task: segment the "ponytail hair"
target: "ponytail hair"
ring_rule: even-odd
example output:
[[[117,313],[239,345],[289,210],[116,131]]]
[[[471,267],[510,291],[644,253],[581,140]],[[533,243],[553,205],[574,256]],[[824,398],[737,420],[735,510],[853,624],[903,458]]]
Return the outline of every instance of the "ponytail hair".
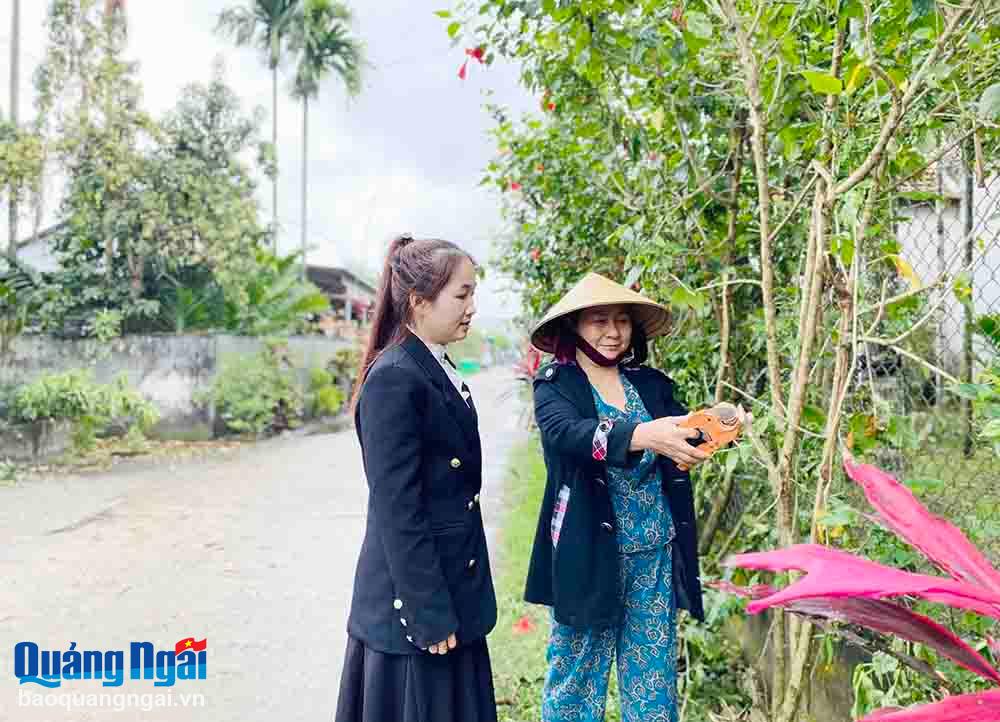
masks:
[[[407,327],[412,319],[411,295],[433,302],[448,283],[452,275],[464,258],[476,263],[470,255],[454,243],[438,239],[415,239],[409,234],[402,234],[393,239],[388,250],[376,298],[372,324],[367,345],[363,354],[351,402],[352,411],[356,406],[364,383],[371,368],[382,353],[403,341],[407,335]]]

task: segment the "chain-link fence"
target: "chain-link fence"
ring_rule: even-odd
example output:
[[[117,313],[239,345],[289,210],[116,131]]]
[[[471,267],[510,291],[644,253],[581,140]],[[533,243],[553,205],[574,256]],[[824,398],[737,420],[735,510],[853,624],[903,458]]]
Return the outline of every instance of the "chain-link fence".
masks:
[[[982,176],[957,153],[947,156],[901,190],[895,202],[895,230],[907,284],[929,286],[907,327],[894,329],[897,337],[908,334],[898,345],[917,358],[869,346],[856,383],[868,389],[859,395],[868,403],[884,407],[878,422],[889,419],[886,434],[891,444],[878,460],[914,487],[933,510],[960,525],[976,539],[994,560],[1000,561],[1000,460],[992,448],[978,437],[980,424],[973,416],[972,404],[950,392],[953,382],[931,372],[917,357],[949,373],[956,381],[971,381],[995,359],[995,349],[976,332],[978,319],[987,314],[1000,314],[1000,176]]]

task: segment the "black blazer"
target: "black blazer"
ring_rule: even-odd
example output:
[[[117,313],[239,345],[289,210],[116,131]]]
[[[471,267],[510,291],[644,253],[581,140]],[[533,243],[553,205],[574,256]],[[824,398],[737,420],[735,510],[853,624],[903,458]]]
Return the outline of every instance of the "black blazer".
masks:
[[[413,654],[456,633],[459,645],[483,638],[496,624],[497,608],[480,505],[482,459],[476,411],[467,404],[423,342],[411,335],[399,346],[388,349],[375,362],[363,386],[355,414],[356,429],[361,444],[369,490],[367,525],[356,574],[347,632],[371,649],[396,654]]]
[[[616,423],[608,436],[608,452],[604,462],[592,459],[592,443],[598,420],[589,380],[577,365],[550,364],[540,369],[534,383],[535,418],[540,429],[547,472],[546,487],[528,573],[525,596],[527,602],[553,606],[556,621],[579,629],[615,625],[621,618],[621,605],[618,595],[619,562],[613,508],[607,485],[607,466],[628,467],[639,462],[643,453],[628,451],[636,424]],[[697,531],[690,474],[680,471],[672,460],[661,456],[659,460],[666,495],[677,531],[672,547],[673,587],[677,606],[688,610],[697,619],[704,620],[697,543]],[[647,366],[622,368],[653,418],[682,415],[688,412],[673,396],[674,383],[663,373]],[[550,524],[558,491],[564,484],[570,487],[569,504],[563,520],[557,548],[553,554]]]

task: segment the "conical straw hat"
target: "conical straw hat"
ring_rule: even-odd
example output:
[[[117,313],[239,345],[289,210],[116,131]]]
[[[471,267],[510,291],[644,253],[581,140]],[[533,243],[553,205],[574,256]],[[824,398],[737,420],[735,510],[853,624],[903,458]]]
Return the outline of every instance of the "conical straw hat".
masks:
[[[534,328],[531,335],[532,345],[543,351],[553,354],[559,331],[557,322],[568,315],[586,308],[609,305],[626,304],[630,306],[634,321],[642,327],[648,339],[666,333],[670,323],[670,314],[667,308],[624,286],[596,273],[591,272],[582,278],[561,300],[551,307],[544,317]]]

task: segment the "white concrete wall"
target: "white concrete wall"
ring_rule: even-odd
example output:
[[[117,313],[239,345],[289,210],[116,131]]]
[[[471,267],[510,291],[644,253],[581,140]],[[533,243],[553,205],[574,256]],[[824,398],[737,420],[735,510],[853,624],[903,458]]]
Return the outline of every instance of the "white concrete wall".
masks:
[[[898,215],[905,219],[899,222],[897,231],[903,255],[924,284],[933,283],[943,270],[953,275],[964,266],[965,213],[963,203],[946,203],[943,211],[944,231],[939,241],[937,226],[937,212],[933,204],[916,204],[900,208]],[[974,307],[977,314],[1000,313],[1000,177],[987,180],[986,188],[974,187],[974,210],[972,283]],[[945,363],[954,373],[960,366],[966,310],[950,292],[942,307],[941,348],[946,355]],[[974,347],[979,354],[990,353],[980,340],[976,340]],[[945,260],[942,268],[938,253],[939,246],[943,251]]]
[[[0,357],[0,385],[15,385],[29,382],[44,374],[91,367],[96,381],[107,384],[123,372],[132,387],[155,404],[161,414],[161,420],[152,434],[160,438],[203,439],[212,437],[215,426],[214,410],[195,403],[195,394],[210,387],[225,357],[254,354],[263,346],[257,338],[225,335],[192,335],[138,335],[119,338],[106,345],[89,339],[62,340],[44,336],[23,336],[15,338],[11,354]],[[315,366],[325,366],[337,351],[354,345],[346,340],[304,336],[289,338],[289,353],[291,364],[298,372],[302,383],[307,384],[309,369]]]
[[[48,244],[45,240],[39,240],[20,247],[18,251],[18,258],[37,271],[42,272],[53,272],[57,270],[59,266],[55,256],[51,251]]]

